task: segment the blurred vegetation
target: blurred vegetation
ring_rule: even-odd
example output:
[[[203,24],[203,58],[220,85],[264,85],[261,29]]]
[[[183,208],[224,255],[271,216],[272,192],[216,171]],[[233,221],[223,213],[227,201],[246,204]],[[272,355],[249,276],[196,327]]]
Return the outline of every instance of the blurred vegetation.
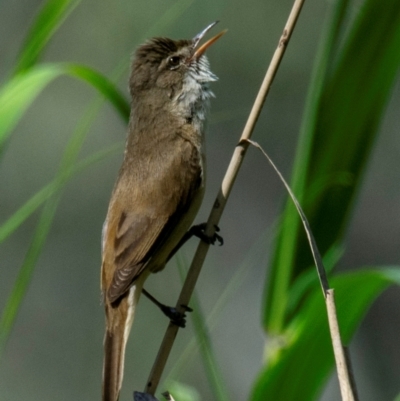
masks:
[[[320,44],[305,112],[293,171],[292,188],[299,197],[318,243],[321,254],[340,251],[354,204],[375,139],[400,66],[400,5],[395,1],[388,2],[384,11],[379,1],[365,1],[349,27],[347,19],[352,1],[341,0],[334,3]],[[310,313],[310,306],[318,303],[317,298],[310,304],[318,285],[313,269],[313,263],[307,240],[293,204],[289,201],[282,215],[282,226],[275,243],[275,250],[265,291],[264,327],[268,333],[288,338],[275,348],[269,346],[268,354],[270,358],[256,385],[252,400],[278,399],[314,400],[333,365],[324,311]],[[341,329],[346,343],[350,341],[351,336],[373,299],[393,281],[398,283],[399,271],[388,269],[388,278],[383,267],[376,272],[358,272],[352,276],[337,274],[334,287],[338,294]],[[297,377],[289,386],[285,386],[288,377]]]
[[[392,90],[395,85],[400,62],[400,4],[394,0],[386,0],[384,8],[379,0],[363,0],[354,17],[354,2],[347,0],[332,2],[326,18],[315,61],[297,146],[291,186],[304,208],[325,261],[332,273],[342,334],[348,344],[371,304],[390,284],[400,282],[399,268],[395,266],[377,266],[346,273],[335,273],[334,269],[341,257],[352,213]],[[12,339],[14,326],[53,223],[64,191],[71,180],[94,164],[122,149],[120,142],[83,156],[84,144],[104,103],[108,103],[125,124],[129,113],[129,103],[117,84],[127,61],[115,63],[114,71],[107,75],[81,64],[65,62],[42,62],[43,55],[58,30],[81,1],[49,1],[44,3],[30,26],[12,69],[2,81],[0,91],[0,156],[5,157],[8,147],[30,107],[53,81],[61,77],[77,78],[96,90],[99,95],[89,103],[72,133],[53,179],[0,223],[0,244],[7,246],[6,240],[29,222],[31,217],[40,212],[17,276],[1,310],[0,331],[0,358],[4,358],[7,342]],[[293,205],[288,201],[279,218],[278,233],[274,242],[262,301],[262,325],[269,340],[264,351],[263,367],[254,381],[250,400],[317,400],[334,367],[324,305],[306,239]],[[218,350],[207,329],[209,316],[202,312],[200,301],[195,300],[194,329],[213,398],[217,400],[239,399],[225,383],[218,362]],[[143,37],[158,33],[177,22],[193,1],[179,1],[166,7],[162,15]],[[220,295],[220,302],[215,305],[218,311],[233,299],[251,262],[246,261]],[[200,392],[178,383],[175,377],[171,389],[177,400],[198,400]],[[235,330],[250,330],[238,318]],[[264,237],[256,249],[265,249]],[[126,376],[124,386],[130,388],[130,379]],[[227,112],[227,121],[238,112]],[[93,381],[100,382],[99,369]],[[7,399],[17,399],[11,394],[7,394]],[[214,11],[223,4],[217,2]]]

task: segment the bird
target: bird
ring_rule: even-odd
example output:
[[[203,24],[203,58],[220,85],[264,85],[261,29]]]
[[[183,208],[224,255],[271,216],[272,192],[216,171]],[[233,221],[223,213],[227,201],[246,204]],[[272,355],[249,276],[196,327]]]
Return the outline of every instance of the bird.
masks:
[[[122,385],[126,345],[143,285],[148,276],[163,269],[172,255],[183,241],[196,216],[204,195],[206,172],[204,142],[204,135],[210,99],[214,96],[208,84],[218,79],[211,71],[205,51],[226,32],[221,32],[200,46],[201,40],[218,21],[211,24],[190,40],[175,40],[163,37],[152,38],[137,48],[132,61],[129,89],[131,97],[131,110],[123,161],[112,193],[102,233],[101,287],[106,317],[104,349],[102,401],[117,401]]]

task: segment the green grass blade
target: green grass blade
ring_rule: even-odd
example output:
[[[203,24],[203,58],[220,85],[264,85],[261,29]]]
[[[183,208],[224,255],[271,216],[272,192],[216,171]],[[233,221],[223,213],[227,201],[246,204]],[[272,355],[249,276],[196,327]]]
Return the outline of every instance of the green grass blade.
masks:
[[[28,218],[46,201],[64,186],[67,181],[71,179],[77,174],[87,169],[91,165],[100,161],[119,151],[124,147],[122,142],[111,146],[92,155],[79,162],[70,169],[66,170],[63,175],[59,175],[55,179],[40,190],[0,226],[0,244],[7,238]]]
[[[38,258],[41,252],[45,242],[58,204],[59,198],[57,196],[47,202],[41,214],[39,222],[24,261],[17,278],[16,282],[4,308],[0,321],[0,358],[3,351],[12,328],[21,303],[24,297],[31,279],[32,274]]]
[[[0,150],[4,146],[5,142],[27,109],[46,86],[56,78],[62,75],[68,75],[82,80],[88,83],[100,92],[109,101],[124,120],[128,121],[130,109],[128,102],[113,83],[107,78],[99,73],[88,67],[72,64],[46,64],[34,67],[25,73],[13,77],[0,91]]]
[[[388,0],[383,8],[380,0],[366,0],[353,25],[339,55],[329,59],[334,66],[324,80],[321,94],[308,110],[300,141],[305,143],[306,151],[300,143],[294,171],[293,189],[302,202],[319,247],[323,255],[334,243],[340,243],[348,223],[352,207],[371,149],[400,65],[400,3],[396,0]],[[273,263],[273,272],[268,287],[263,318],[264,327],[271,333],[280,333],[285,324],[289,288],[294,279],[313,264],[307,245],[307,240],[299,225],[299,221],[294,216],[292,207],[288,206],[285,210],[283,229],[277,240]],[[317,191],[319,195],[310,200],[309,193],[315,192],[315,183],[321,183],[338,181],[336,185],[324,185]],[[336,177],[344,175],[349,178],[344,186]]]
[[[7,300],[0,322],[0,357],[12,328],[18,311],[28,287],[38,259],[45,243],[48,234],[61,196],[64,185],[62,185],[53,197],[48,200],[45,204],[33,237],[32,241],[18,275],[16,282],[10,295]],[[87,110],[70,139],[63,156],[55,180],[63,180],[65,185],[65,178],[76,162],[78,156],[89,129],[103,102],[97,99]]]
[[[209,334],[208,327],[206,323],[206,319],[202,311],[198,297],[196,292],[192,295],[191,303],[193,306],[193,311],[190,315],[194,325],[194,330],[202,358],[207,378],[214,395],[215,400],[220,401],[229,401],[230,399],[226,386],[216,359],[215,354]],[[183,282],[188,271],[184,268],[185,263],[179,253],[177,259],[177,263],[182,281]]]
[[[64,64],[65,72],[88,83],[99,91],[114,107],[124,121],[128,122],[130,111],[130,105],[126,98],[108,78],[91,68],[82,65],[72,64]]]
[[[234,268],[235,273],[223,290],[219,296],[212,309],[208,314],[206,318],[206,325],[211,332],[220,321],[220,315],[226,306],[237,294],[248,275],[255,274],[255,267],[265,264],[266,260],[265,249],[265,243],[267,243],[270,234],[268,229],[264,233],[251,248],[244,259],[237,268]],[[165,380],[168,383],[172,381],[179,380],[182,374],[187,368],[188,364],[196,357],[196,351],[198,347],[197,337],[191,339],[170,370]],[[168,384],[161,387],[169,388]],[[193,307],[196,311],[196,306]]]
[[[52,37],[54,33],[77,5],[79,4],[80,0],[50,0],[45,3],[28,32],[24,43],[22,46],[15,69],[15,73],[19,73],[32,67],[37,61],[48,42]]]
[[[47,65],[35,68],[26,73],[13,77],[0,91],[0,149],[1,149],[22,116],[26,110],[44,88],[53,80],[61,74],[60,70],[52,65]]]
[[[310,294],[296,316],[284,331],[280,340],[280,347],[274,346],[270,351],[267,364],[261,372],[255,384],[250,401],[286,401],[290,400],[303,401],[316,400],[334,365],[334,360],[325,304],[318,285],[314,291]],[[374,270],[362,270],[352,273],[341,274],[332,280],[332,286],[335,290],[335,298],[342,339],[344,343],[348,344],[372,302],[391,284],[400,284],[400,269],[396,267],[387,267]]]

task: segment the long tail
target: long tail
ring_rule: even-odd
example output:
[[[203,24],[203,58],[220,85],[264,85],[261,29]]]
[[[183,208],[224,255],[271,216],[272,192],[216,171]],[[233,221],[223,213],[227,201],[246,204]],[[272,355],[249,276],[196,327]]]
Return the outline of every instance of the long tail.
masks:
[[[117,401],[122,384],[124,369],[125,350],[127,341],[133,321],[136,307],[142,288],[142,283],[140,282],[132,286],[126,296],[119,302],[118,306],[113,306],[106,302],[106,331],[104,341],[103,383],[102,392],[102,401]]]

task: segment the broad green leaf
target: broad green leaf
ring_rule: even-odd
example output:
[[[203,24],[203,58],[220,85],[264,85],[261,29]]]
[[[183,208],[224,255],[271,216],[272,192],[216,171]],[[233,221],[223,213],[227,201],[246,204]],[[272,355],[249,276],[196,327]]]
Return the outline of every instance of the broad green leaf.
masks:
[[[291,187],[295,195],[304,208],[303,200],[307,200],[303,193],[315,131],[315,126],[318,116],[318,110],[331,62],[334,56],[334,50],[343,20],[343,16],[346,12],[350,0],[340,0],[335,4],[331,5],[322,35],[314,64],[312,78],[307,97],[306,109],[303,118],[291,182]],[[282,217],[282,224],[273,251],[272,266],[264,292],[264,309],[263,319],[264,327],[272,333],[277,333],[282,330],[288,305],[288,289],[292,279],[293,262],[295,255],[294,248],[296,244],[296,233],[301,224],[296,208],[289,199]],[[322,186],[324,183],[316,183]]]
[[[327,314],[323,296],[318,285],[314,291],[310,294],[296,316],[278,339],[272,339],[267,357],[268,361],[258,378],[252,391],[251,401],[286,401],[290,400],[303,401],[315,400],[331,372],[334,365],[333,351],[328,327]],[[342,340],[345,344],[349,343],[354,333],[371,304],[390,284],[400,284],[400,267],[388,267],[374,270],[362,270],[352,273],[342,274],[331,280],[331,284],[335,291],[335,298]]]
[[[48,42],[50,40],[54,33],[76,6],[79,4],[80,0],[50,0],[45,3],[28,32],[24,43],[21,48],[20,54],[14,72],[19,73],[32,67],[37,61]]]
[[[384,8],[379,0],[365,0],[349,32],[337,54],[328,53],[328,62],[320,57],[314,78],[324,75],[309,96],[310,100],[299,141],[299,152],[296,158],[292,187],[302,204],[322,255],[335,243],[341,242],[351,215],[352,208],[378,129],[400,65],[400,3],[396,0],[387,0]],[[306,239],[293,206],[289,202],[284,212],[282,230],[277,240],[272,265],[272,272],[266,285],[265,310],[263,316],[264,327],[270,332],[277,334],[283,330],[287,321],[287,308],[289,289],[296,277],[313,264]],[[330,24],[330,29],[339,34],[338,26]],[[341,176],[347,177],[345,183],[337,178]],[[334,15],[344,15],[341,9]],[[324,186],[324,182],[338,183]],[[316,183],[320,183],[321,188],[316,190]],[[339,8],[343,5],[339,2],[334,6]],[[310,196],[317,191],[318,197]],[[332,43],[339,43],[336,38]]]

